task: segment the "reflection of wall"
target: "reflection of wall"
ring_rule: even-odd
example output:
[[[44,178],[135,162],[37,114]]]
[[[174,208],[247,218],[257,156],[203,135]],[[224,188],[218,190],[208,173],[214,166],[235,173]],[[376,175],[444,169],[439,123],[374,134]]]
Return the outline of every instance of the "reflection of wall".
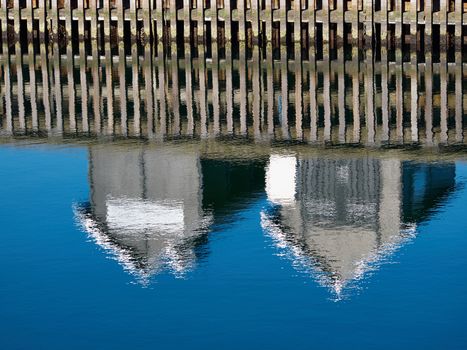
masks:
[[[412,180],[417,176],[428,173],[432,175],[431,182],[423,182],[423,190],[423,199],[416,203],[426,203],[426,198],[443,195],[452,188],[454,179],[453,166],[449,164],[425,166],[431,170],[421,169],[411,163],[402,163],[398,160],[365,158],[351,159],[332,159],[316,158],[298,159],[293,156],[285,157],[271,156],[267,172],[267,195],[273,206],[263,217],[263,226],[271,233],[280,246],[290,248],[296,259],[307,260],[324,276],[322,282],[338,291],[351,280],[361,277],[367,263],[404,240],[403,227],[406,223],[402,216],[406,198],[416,196],[414,192],[405,193],[418,183]],[[421,210],[426,213],[429,209],[425,206]],[[412,179],[409,185],[404,182]]]
[[[170,150],[156,150],[146,151],[140,148],[130,150],[102,147],[95,147],[90,150],[92,198],[96,213],[100,215],[105,214],[107,197],[118,198],[122,197],[137,198],[143,200],[163,203],[183,205],[183,225],[189,230],[195,229],[202,214],[201,203],[202,198],[199,159],[197,155],[187,154]]]

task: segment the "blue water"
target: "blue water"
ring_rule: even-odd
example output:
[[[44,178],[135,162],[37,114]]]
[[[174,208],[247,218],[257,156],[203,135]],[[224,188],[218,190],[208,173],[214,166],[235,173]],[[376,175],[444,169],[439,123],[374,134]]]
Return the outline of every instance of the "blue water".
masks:
[[[90,236],[77,221],[76,207],[91,200],[89,149],[85,147],[41,146],[4,146],[0,147],[0,221],[1,225],[0,256],[0,349],[143,349],[147,348],[236,349],[268,348],[361,349],[467,349],[466,319],[467,309],[467,162],[459,160],[453,163],[454,185],[439,201],[427,208],[410,234],[361,278],[349,283],[349,289],[339,296],[286,246],[280,246],[262,225],[261,214],[275,209],[265,191],[251,188],[238,193],[234,206],[205,206],[211,217],[207,235],[195,263],[183,273],[175,273],[169,268],[162,268],[143,282]],[[415,194],[420,194],[423,178],[417,175],[414,179]],[[425,164],[418,164],[413,171],[419,171]],[[221,170],[228,166],[220,163]]]

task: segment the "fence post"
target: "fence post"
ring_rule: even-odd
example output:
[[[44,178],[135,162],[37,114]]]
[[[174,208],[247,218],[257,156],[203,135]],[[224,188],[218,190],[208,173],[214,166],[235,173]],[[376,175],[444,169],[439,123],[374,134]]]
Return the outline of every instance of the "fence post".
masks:
[[[110,31],[111,19],[111,15],[110,0],[104,0],[104,39],[105,41],[109,41],[110,39]]]
[[[157,39],[158,55],[161,55],[163,52],[163,47],[164,29],[163,20],[164,22],[164,17],[163,0],[156,0],[156,16],[155,14],[156,22],[156,33]]]
[[[337,41],[336,43],[338,48],[342,46],[343,45],[344,37],[344,31],[345,13],[344,2],[348,1],[346,0],[340,0],[338,1],[337,2],[337,16],[338,20],[337,25]]]
[[[130,27],[131,35],[131,42],[135,42],[137,39],[137,31],[138,25],[137,27],[138,22],[137,21],[138,15],[138,11],[137,0],[131,0],[130,3],[130,19],[131,23]]]
[[[197,31],[196,36],[197,34],[197,40],[198,44],[204,42],[204,0],[196,0],[197,2]]]
[[[143,36],[142,41],[145,45],[146,44],[150,41],[152,27],[151,29],[152,23],[152,0],[142,0],[143,14],[143,32],[144,36]]]
[[[97,0],[90,0],[90,15],[91,19],[90,30],[90,36],[92,40],[96,40],[98,36],[98,25],[99,21],[98,14],[98,7]]]
[[[373,4],[373,0],[364,0],[364,14],[365,18],[364,27],[364,33],[365,35],[364,40],[364,44],[365,48],[369,48],[373,46],[372,44],[373,38],[373,27],[374,21]]]
[[[246,37],[246,30],[245,25],[246,27],[245,20],[245,1],[247,0],[238,0],[237,2],[238,24],[238,39],[240,42],[244,42]]]
[[[253,45],[257,45],[259,37],[260,25],[261,24],[259,14],[259,6],[258,1],[260,0],[251,0],[251,7],[250,11],[251,15],[251,20],[253,41]]]
[[[78,0],[78,9],[77,13],[78,17],[78,36],[79,40],[83,40],[84,39],[85,25],[85,6],[84,2],[87,0]]]
[[[231,5],[229,0],[225,1],[224,0],[224,4],[225,32],[225,36],[226,44],[229,44],[231,40],[232,34],[231,28],[232,16],[231,9]]]
[[[418,23],[417,0],[410,0],[410,11],[409,13],[410,17],[409,21],[410,25],[410,46],[411,50],[416,50],[416,49],[417,27]]]
[[[301,42],[301,23],[302,19],[301,14],[301,0],[294,0],[294,42],[299,43]]]
[[[8,19],[8,15],[7,0],[1,0],[1,5],[2,17],[0,18],[1,22],[1,26],[2,34],[3,41],[5,41],[5,38],[7,38]]]
[[[34,11],[33,0],[28,0],[26,1],[27,5],[27,25],[28,39],[30,42],[33,38],[33,31],[34,15]]]
[[[442,50],[446,50],[447,48],[447,20],[448,0],[440,0],[440,9],[439,13],[440,29],[440,49]]]
[[[16,38],[19,38],[20,34],[21,13],[21,11],[20,0],[14,0],[13,6],[14,24],[14,33]]]
[[[184,37],[184,41],[185,43],[189,43],[190,42],[191,28],[191,0],[184,0],[183,5],[184,3],[184,34],[183,32]]]
[[[177,13],[176,0],[169,0],[170,2],[170,13],[169,17],[170,21],[170,41],[172,42],[176,42],[177,32]]]
[[[287,1],[285,0],[280,0],[280,6],[279,10],[280,20],[279,18],[280,24],[280,44],[282,45],[286,45],[287,43]]]
[[[51,10],[52,14],[51,19],[51,25],[52,33],[51,38],[52,36],[53,40],[58,40],[58,0],[51,0]]]
[[[309,2],[309,8],[308,10],[309,14],[308,31],[309,37],[310,53],[310,57],[312,53],[313,55],[315,55],[314,49],[316,44],[315,40],[316,28],[316,19],[315,4],[315,0],[308,0]]]
[[[395,0],[395,9],[394,13],[395,23],[395,39],[396,49],[401,47],[402,43],[402,26],[403,14],[402,1],[404,0]]]
[[[463,11],[464,13],[463,5],[463,1],[461,0],[455,0],[455,47],[456,51],[458,51],[462,50],[463,39],[462,34]]]
[[[123,40],[124,36],[124,28],[125,14],[125,10],[123,2],[123,0],[117,0],[117,14],[118,22],[117,26],[118,26],[117,30],[118,36],[119,41]]]
[[[134,136],[141,136],[141,98],[140,94],[139,71],[139,60],[138,47],[135,41],[131,46],[132,62],[132,77],[133,97],[133,101],[134,111],[133,115],[134,123],[133,128]]]

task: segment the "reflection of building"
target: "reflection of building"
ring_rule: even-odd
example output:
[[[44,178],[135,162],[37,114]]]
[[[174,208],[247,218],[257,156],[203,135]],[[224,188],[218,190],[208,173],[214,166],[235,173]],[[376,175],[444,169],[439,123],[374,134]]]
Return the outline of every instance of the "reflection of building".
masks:
[[[79,221],[95,242],[108,251],[129,271],[144,280],[164,268],[168,269],[178,275],[193,266],[199,256],[205,252],[208,231],[213,224],[223,221],[229,216],[248,205],[249,200],[264,188],[264,164],[252,162],[246,163],[212,159],[201,159],[197,153],[166,146],[161,148],[149,149],[142,147],[119,148],[114,146],[98,146],[89,148],[91,199],[89,204],[79,206],[76,211]]]
[[[298,159],[294,156],[272,156],[266,174],[266,191],[272,207],[262,214],[262,223],[267,232],[273,236],[280,247],[287,248],[296,262],[303,267],[311,267],[321,283],[331,288],[339,295],[343,287],[353,280],[361,278],[366,270],[373,266],[378,260],[401,244],[434,203],[435,198],[439,199],[453,188],[455,175],[454,166],[450,164],[422,166],[408,162],[401,162],[397,160],[364,158],[354,159],[326,159],[322,158]]]
[[[271,206],[266,207],[261,214],[262,226],[275,240],[278,246],[287,250],[295,264],[307,269],[311,268],[321,283],[338,293],[351,282],[359,279],[382,258],[406,241],[419,223],[427,218],[434,207],[455,187],[455,170],[452,164],[421,164],[390,159],[362,158],[351,159],[315,158],[298,158],[294,156],[271,156],[268,162],[262,159],[243,161],[200,157],[198,153],[175,147],[148,148],[144,146],[121,148],[114,146],[92,146],[89,153],[91,198],[89,203],[79,206],[76,211],[79,220],[96,243],[106,249],[128,270],[144,280],[165,268],[178,275],[191,268],[197,260],[209,252],[209,233],[217,227],[235,220],[236,214],[249,206],[266,191]]]
[[[147,277],[165,265],[177,272],[182,272],[192,264],[195,255],[194,246],[205,231],[205,227],[209,221],[209,216],[203,213],[202,206],[200,163],[197,155],[172,150],[165,148],[148,152],[141,148],[120,149],[113,147],[92,147],[90,151],[90,168],[91,202],[82,220],[98,243],[112,250],[126,267],[141,277]]]

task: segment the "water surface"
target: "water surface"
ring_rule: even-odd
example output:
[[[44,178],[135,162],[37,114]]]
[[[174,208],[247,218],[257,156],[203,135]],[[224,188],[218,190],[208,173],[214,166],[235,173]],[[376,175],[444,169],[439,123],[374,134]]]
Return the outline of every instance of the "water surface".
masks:
[[[467,284],[465,246],[467,242],[465,213],[467,164],[460,155],[434,161],[393,153],[374,155],[364,152],[343,154],[305,153],[283,148],[247,157],[220,156],[183,143],[158,145],[135,144],[59,145],[5,145],[0,148],[0,159],[2,240],[0,300],[2,305],[1,338],[2,348],[81,348],[90,345],[101,348],[206,348],[308,347],[327,348],[464,348],[467,341],[464,330]]]

